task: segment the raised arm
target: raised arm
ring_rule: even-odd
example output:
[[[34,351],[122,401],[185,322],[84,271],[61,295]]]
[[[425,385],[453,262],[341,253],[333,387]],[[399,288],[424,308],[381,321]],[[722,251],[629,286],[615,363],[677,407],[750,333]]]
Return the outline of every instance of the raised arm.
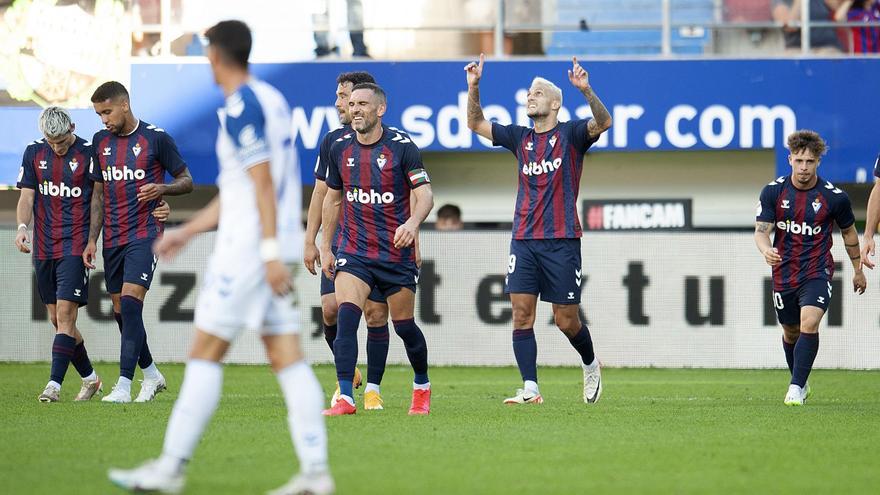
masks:
[[[321,254],[322,270],[327,277],[332,280],[334,276],[333,270],[335,262],[335,258],[331,251],[333,237],[336,231],[336,227],[339,223],[339,217],[341,209],[342,195],[341,189],[328,188],[322,206],[322,225],[324,226],[322,234],[322,241],[320,249]]]
[[[85,266],[90,269],[94,269],[95,266],[93,262],[95,258],[97,249],[96,244],[103,226],[104,214],[104,184],[101,182],[94,182],[90,206],[90,220],[89,237],[87,245],[82,255]]]
[[[589,82],[589,77],[587,72],[577,61],[575,56],[572,59],[573,64],[572,68],[568,72],[569,80],[585,97],[590,107],[593,117],[589,122],[587,126],[588,137],[594,139],[612,126],[612,118],[605,106],[594,92]]]
[[[773,247],[770,237],[774,227],[772,223],[766,222],[756,221],[756,224],[754,238],[759,251],[764,257],[768,265],[773,266],[781,262],[781,257],[779,254],[777,249]]]
[[[316,244],[316,237],[322,222],[322,215],[323,203],[329,189],[325,181],[316,179],[314,188],[311,197],[307,215],[307,223],[305,235],[304,258],[304,264],[310,273],[317,274],[315,266],[317,264],[320,269],[320,259],[319,250]]]
[[[860,294],[864,293],[866,288],[866,278],[862,269],[861,257],[860,255],[858,234],[854,224],[846,228],[841,230],[841,234],[844,240],[845,247],[848,257],[849,257],[854,269],[853,285],[854,291]]]
[[[16,247],[23,253],[30,253],[30,240],[28,234],[28,228],[33,216],[33,208],[35,197],[35,190],[27,187],[22,187],[20,191],[20,195],[16,211],[16,220],[18,227],[15,242]]]
[[[484,56],[481,52],[478,62],[470,62],[464,69],[467,74],[468,93],[467,116],[467,122],[468,128],[487,139],[492,140],[492,126],[491,122],[485,119],[480,102],[479,86],[479,82],[481,78],[484,62]]]

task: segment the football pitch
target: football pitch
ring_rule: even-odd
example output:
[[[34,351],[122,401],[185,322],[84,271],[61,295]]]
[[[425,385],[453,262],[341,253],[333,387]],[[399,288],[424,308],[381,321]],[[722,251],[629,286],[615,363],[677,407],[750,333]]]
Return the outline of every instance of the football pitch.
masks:
[[[795,493],[874,493],[880,481],[880,371],[815,371],[811,378],[814,395],[802,409],[783,406],[788,372],[776,370],[603,369],[605,391],[599,405],[582,404],[580,368],[539,368],[544,405],[504,406],[500,401],[515,390],[519,376],[514,368],[432,368],[433,403],[430,417],[408,417],[411,372],[407,367],[389,367],[382,386],[385,411],[362,411],[362,389],[356,392],[359,410],[356,416],[328,418],[331,462],[339,493]],[[170,387],[152,403],[123,405],[71,402],[80,382],[72,368],[68,373],[60,404],[42,404],[35,400],[47,380],[48,364],[0,364],[0,440],[0,492],[10,494],[66,493],[75,494],[122,493],[106,480],[107,467],[130,467],[159,454],[167,420],[182,377],[182,365],[162,366]],[[226,366],[224,378],[224,396],[188,470],[187,494],[258,494],[283,484],[296,469],[281,397],[274,377],[266,366]],[[335,380],[332,366],[315,368],[329,398]],[[106,363],[95,366],[106,379],[115,380],[115,366]]]

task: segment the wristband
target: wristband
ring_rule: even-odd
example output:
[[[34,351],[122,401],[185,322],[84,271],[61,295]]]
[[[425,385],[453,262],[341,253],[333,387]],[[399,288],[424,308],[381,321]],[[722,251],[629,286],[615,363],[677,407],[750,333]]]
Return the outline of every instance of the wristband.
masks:
[[[259,250],[261,258],[263,262],[277,261],[280,260],[280,246],[276,238],[267,238],[261,240]]]
[[[28,228],[27,224],[23,223],[21,223],[20,225],[19,223],[18,230],[24,229],[27,230]]]

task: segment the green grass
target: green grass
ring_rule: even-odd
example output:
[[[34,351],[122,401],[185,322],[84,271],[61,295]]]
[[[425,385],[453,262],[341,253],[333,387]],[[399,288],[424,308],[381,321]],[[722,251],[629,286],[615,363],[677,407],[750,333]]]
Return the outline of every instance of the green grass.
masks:
[[[787,408],[781,403],[788,381],[784,371],[604,369],[605,392],[599,405],[582,404],[580,370],[572,368],[544,368],[539,371],[545,405],[506,407],[500,401],[517,386],[518,376],[513,368],[432,368],[433,404],[431,417],[408,417],[410,370],[392,366],[382,386],[387,410],[328,420],[332,468],[340,493],[868,493],[880,485],[880,372],[816,371],[812,378],[814,396],[804,408]],[[160,452],[165,426],[182,377],[183,366],[163,366],[171,391],[160,395],[154,403],[134,405],[71,402],[80,382],[71,368],[60,404],[40,404],[35,400],[46,380],[48,365],[0,364],[0,493],[121,493],[105,479],[108,466],[129,467]],[[277,384],[267,367],[228,366],[225,373],[224,396],[189,469],[187,494],[261,493],[286,481],[296,468]],[[332,391],[333,369],[326,366],[316,368],[325,390]],[[113,365],[103,364],[98,370],[112,376]]]

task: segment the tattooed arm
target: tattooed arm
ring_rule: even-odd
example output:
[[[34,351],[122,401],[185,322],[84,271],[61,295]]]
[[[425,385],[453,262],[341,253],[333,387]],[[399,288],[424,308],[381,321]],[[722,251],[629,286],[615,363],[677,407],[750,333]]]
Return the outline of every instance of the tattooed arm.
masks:
[[[849,227],[841,230],[841,234],[844,240],[846,252],[853,266],[855,272],[853,280],[854,291],[860,294],[865,292],[866,286],[866,278],[862,268],[858,234],[854,224]]]
[[[589,138],[594,139],[612,126],[612,119],[607,109],[598,97],[593,91],[590,85],[587,71],[577,62],[576,57],[572,57],[573,64],[572,69],[567,72],[571,83],[584,95],[589,104],[593,117],[589,122],[587,130]]]
[[[85,266],[90,269],[94,269],[95,266],[93,262],[95,258],[97,249],[96,244],[102,229],[104,218],[104,184],[101,182],[94,182],[90,206],[90,223],[88,243],[82,255]]]
[[[479,63],[471,62],[464,68],[467,73],[468,94],[467,115],[467,122],[468,128],[485,138],[491,140],[493,139],[491,122],[485,119],[480,102],[479,83],[482,73],[484,61],[484,55],[480,53]]]
[[[773,266],[781,262],[781,257],[779,254],[777,249],[773,247],[770,239],[770,235],[773,230],[773,223],[757,221],[754,235],[756,244],[760,252],[764,257],[768,265]]]

